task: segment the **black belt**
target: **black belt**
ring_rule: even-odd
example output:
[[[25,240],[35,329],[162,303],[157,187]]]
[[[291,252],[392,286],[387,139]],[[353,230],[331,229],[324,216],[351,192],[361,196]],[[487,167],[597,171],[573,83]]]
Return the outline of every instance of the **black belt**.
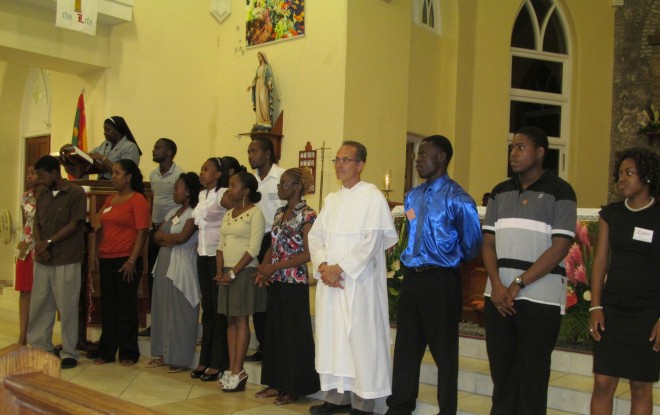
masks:
[[[417,273],[420,273],[428,271],[441,269],[445,269],[447,268],[433,265],[420,265],[422,266],[412,267],[411,266],[410,270]]]

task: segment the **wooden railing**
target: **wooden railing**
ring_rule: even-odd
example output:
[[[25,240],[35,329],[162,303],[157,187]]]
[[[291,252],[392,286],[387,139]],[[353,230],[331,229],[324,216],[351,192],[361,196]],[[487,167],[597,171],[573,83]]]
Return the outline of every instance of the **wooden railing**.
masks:
[[[60,361],[53,355],[33,348],[16,345],[12,345],[0,350],[0,413],[4,415],[17,414],[74,414],[78,415],[97,414],[155,414],[151,410],[60,379]]]

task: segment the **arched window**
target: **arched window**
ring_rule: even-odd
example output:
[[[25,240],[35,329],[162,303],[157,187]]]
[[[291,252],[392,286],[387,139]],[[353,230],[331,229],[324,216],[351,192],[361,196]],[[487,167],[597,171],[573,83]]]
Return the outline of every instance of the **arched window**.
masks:
[[[513,27],[511,42],[510,124],[509,129],[511,139],[515,131],[524,126],[533,125],[542,128],[549,136],[550,150],[546,157],[546,168],[565,178],[567,169],[566,156],[568,145],[569,63],[569,54],[567,36],[561,13],[554,0],[524,0]]]
[[[413,5],[413,21],[417,24],[425,27],[439,34],[440,34],[440,25],[439,0],[414,0]]]

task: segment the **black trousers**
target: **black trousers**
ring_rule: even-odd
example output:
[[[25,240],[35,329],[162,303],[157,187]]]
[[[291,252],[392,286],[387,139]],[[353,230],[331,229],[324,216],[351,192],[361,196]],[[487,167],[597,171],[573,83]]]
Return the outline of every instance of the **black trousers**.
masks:
[[[148,277],[149,297],[149,301],[150,305],[153,294],[153,290],[154,278],[153,271],[154,267],[160,248],[161,247],[154,242],[154,235],[158,229],[158,225],[153,225],[149,232],[148,239]]]
[[[142,257],[138,258],[135,263],[135,275],[131,282],[124,281],[123,273],[118,271],[128,259],[128,257],[120,258],[99,258],[100,286],[101,292],[102,332],[99,343],[99,357],[108,362],[115,361],[115,356],[119,351],[119,360],[138,360],[140,356],[137,334],[138,330],[138,290],[142,269]]]
[[[402,282],[397,315],[397,331],[394,354],[392,395],[387,399],[388,415],[411,414],[415,409],[419,388],[420,367],[427,344],[438,368],[437,397],[441,415],[455,414],[457,410],[458,378],[458,325],[461,313],[462,298],[460,274],[458,269],[442,268],[435,268],[420,272],[410,270]]]
[[[214,279],[217,269],[216,256],[197,256],[197,269],[201,295],[202,317],[202,336],[199,365],[209,367],[223,371],[227,369],[229,365],[227,337],[227,320],[226,316],[217,312],[218,308],[218,286]]]
[[[561,322],[559,306],[547,305],[524,300],[514,301],[515,315],[503,317],[499,314],[489,297],[486,297],[484,313],[486,328],[486,342],[491,374],[494,385],[492,401],[491,415],[544,415],[547,410],[547,393],[550,373],[551,355],[557,339]]]
[[[265,337],[266,317],[266,312],[256,312],[252,317],[255,333],[257,339],[259,343],[258,349],[263,351]],[[271,233],[269,232],[264,235],[259,253],[257,258],[260,265],[263,260],[266,253],[271,247]]]

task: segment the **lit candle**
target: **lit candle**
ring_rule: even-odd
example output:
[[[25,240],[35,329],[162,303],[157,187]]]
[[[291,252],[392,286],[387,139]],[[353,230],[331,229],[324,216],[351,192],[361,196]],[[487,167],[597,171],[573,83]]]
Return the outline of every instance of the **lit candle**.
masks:
[[[390,190],[390,174],[388,171],[385,176],[385,190]]]

